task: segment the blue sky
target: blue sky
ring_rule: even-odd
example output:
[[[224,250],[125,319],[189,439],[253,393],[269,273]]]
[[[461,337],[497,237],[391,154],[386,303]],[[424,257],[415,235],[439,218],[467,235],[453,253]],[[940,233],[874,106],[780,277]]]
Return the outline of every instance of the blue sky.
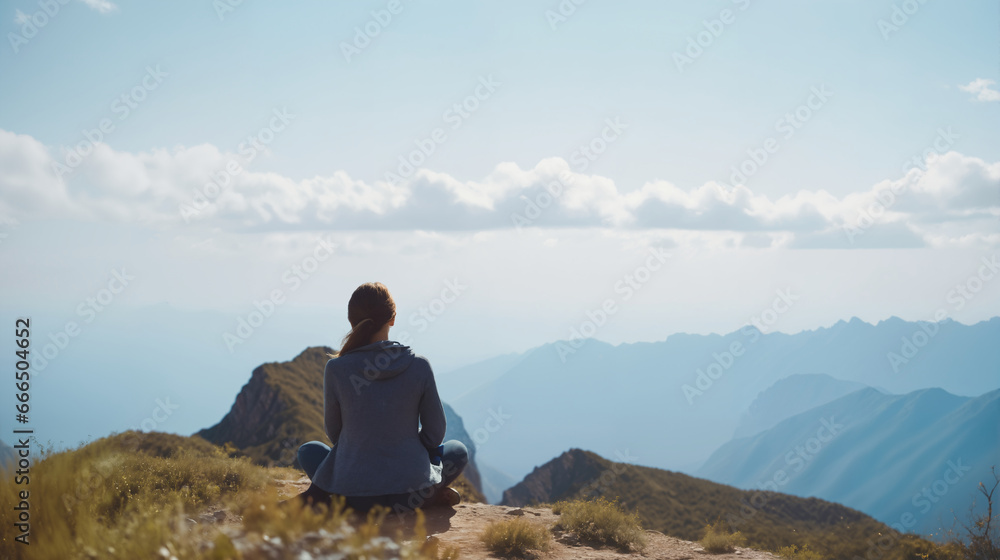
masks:
[[[931,319],[956,284],[965,282],[1000,249],[1000,92],[1000,13],[992,1],[681,2],[331,2],[241,3],[222,13],[212,1],[155,3],[116,0],[15,1],[3,5],[0,104],[0,254],[9,271],[0,282],[6,312],[69,318],[123,266],[139,277],[112,305],[139,309],[165,303],[182,312],[211,311],[235,326],[276,286],[286,289],[281,324],[300,326],[300,345],[268,321],[254,340],[263,359],[287,358],[293,347],[330,340],[346,331],[346,300],[356,284],[377,278],[389,285],[406,317],[435,302],[448,281],[460,277],[470,288],[414,337],[427,354],[450,366],[566,337],[658,248],[671,258],[595,336],[610,341],[660,340],[673,332],[729,332],[769,306],[776,290],[791,288],[805,295],[776,328],[794,332],[851,317]],[[951,318],[974,323],[1000,311],[1000,288],[987,282],[968,306],[949,308]],[[283,274],[308,258],[323,235],[338,247],[292,294]],[[520,229],[512,215],[529,216],[532,202],[546,205]],[[420,161],[399,183],[400,158]],[[86,153],[67,173],[58,172],[75,150]],[[694,55],[679,69],[676,54]],[[378,33],[355,42],[366,27]],[[224,349],[223,332],[211,344]],[[413,156],[421,144],[434,151]],[[345,57],[345,43],[360,51]]]
[[[107,116],[110,102],[140,81],[148,65],[161,67],[169,76],[107,140],[113,149],[132,152],[208,143],[228,151],[265,120],[273,107],[285,107],[298,116],[293,128],[274,141],[272,159],[254,168],[301,179],[343,171],[360,181],[377,181],[413,140],[441,124],[441,112],[470,93],[480,76],[492,75],[503,86],[428,162],[428,167],[465,180],[478,180],[503,161],[529,168],[545,157],[565,156],[596,133],[605,117],[619,116],[630,125],[627,141],[594,164],[592,171],[612,178],[625,193],[658,178],[690,189],[712,180],[726,180],[748,150],[773,133],[774,121],[803,102],[813,85],[826,84],[835,96],[749,184],[757,192],[774,196],[803,189],[845,194],[893,176],[903,161],[932,141],[937,127],[950,126],[962,136],[955,149],[966,155],[986,158],[999,152],[1000,140],[987,123],[997,123],[997,104],[972,103],[956,86],[998,74],[997,8],[991,2],[926,2],[886,41],[876,22],[891,19],[893,2],[723,2],[585,2],[553,30],[545,16],[558,2],[455,3],[401,3],[402,9],[360,54],[347,63],[340,50],[387,2],[298,2],[275,5],[247,1],[218,17],[210,1],[161,3],[115,2],[116,9],[103,14],[73,0],[15,54],[9,44],[0,55],[5,76],[0,123],[6,131],[29,134],[47,146],[71,145],[81,139],[80,131]],[[672,57],[725,8],[736,17],[684,72],[678,71]],[[39,11],[35,2],[12,2],[7,10]],[[7,13],[4,31],[17,33],[16,14]]]
[[[496,355],[584,335],[615,343],[662,340],[674,332],[729,333],[751,322],[783,333],[818,328],[855,316],[872,323],[889,318],[975,322],[1000,314],[1000,276],[990,272],[1000,256],[1000,75],[1000,10],[990,1],[666,2],[244,2],[220,13],[213,1],[15,0],[0,7],[0,222],[0,322],[33,318],[33,420],[40,439],[61,446],[131,427],[191,433],[220,419],[256,364],[291,358],[308,345],[335,344],[347,330],[346,300],[359,283],[380,279],[396,296],[399,317],[391,336],[410,344],[441,372]]]

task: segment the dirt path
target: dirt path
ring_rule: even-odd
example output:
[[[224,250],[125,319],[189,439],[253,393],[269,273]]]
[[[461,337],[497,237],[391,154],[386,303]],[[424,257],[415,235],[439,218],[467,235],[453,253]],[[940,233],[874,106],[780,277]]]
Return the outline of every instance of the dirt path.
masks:
[[[462,560],[495,559],[480,541],[479,536],[489,523],[521,516],[534,523],[551,528],[559,519],[549,508],[521,508],[473,503],[461,504],[454,508],[434,509],[426,512],[426,527],[429,538],[437,538],[442,545],[459,547]],[[646,559],[679,560],[693,559],[706,560],[712,559],[773,560],[779,558],[770,553],[741,548],[734,553],[715,555],[706,553],[699,544],[670,537],[655,531],[647,531],[648,546],[641,552],[622,552],[612,549],[596,549],[578,542],[574,534],[557,532],[549,550],[539,555],[539,560],[585,559],[603,560]],[[203,512],[198,522],[218,524],[219,529],[231,534],[241,528],[241,520],[231,512],[217,509]],[[300,478],[280,478],[276,480],[282,498],[287,499],[305,491],[310,481],[304,476]],[[412,517],[401,521],[396,516],[389,516],[385,522],[383,534],[392,534],[401,528],[406,535],[412,528]]]

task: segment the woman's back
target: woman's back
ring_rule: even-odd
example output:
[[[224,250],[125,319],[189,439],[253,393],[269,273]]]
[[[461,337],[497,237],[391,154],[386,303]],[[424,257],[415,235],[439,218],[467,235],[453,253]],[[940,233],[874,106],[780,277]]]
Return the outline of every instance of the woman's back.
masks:
[[[349,496],[370,496],[410,492],[439,483],[442,479],[441,467],[431,464],[430,455],[443,440],[446,426],[443,408],[438,395],[432,370],[427,360],[399,343],[383,340],[357,348],[329,361],[324,372],[325,426],[329,439],[336,444],[330,456],[320,464],[313,481],[318,486],[329,492]]]

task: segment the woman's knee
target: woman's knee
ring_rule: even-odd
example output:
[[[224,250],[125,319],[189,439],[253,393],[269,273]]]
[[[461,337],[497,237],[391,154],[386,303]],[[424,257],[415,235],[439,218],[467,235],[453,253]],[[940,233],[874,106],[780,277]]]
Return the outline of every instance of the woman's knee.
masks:
[[[461,472],[469,462],[469,455],[467,447],[461,441],[455,440],[450,440],[444,443],[443,457],[442,458],[447,470],[456,471]]]
[[[299,466],[303,468],[310,477],[318,466],[330,451],[330,447],[319,441],[311,441],[301,445],[298,449],[297,456]]]

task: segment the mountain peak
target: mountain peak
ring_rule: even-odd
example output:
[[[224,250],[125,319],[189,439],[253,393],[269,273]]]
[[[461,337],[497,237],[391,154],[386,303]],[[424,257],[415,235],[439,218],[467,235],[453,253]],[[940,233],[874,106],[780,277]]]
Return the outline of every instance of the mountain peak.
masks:
[[[576,448],[571,448],[542,466],[537,467],[520,483],[504,491],[502,505],[523,505],[548,501],[547,497],[569,495],[575,493],[587,482],[600,475],[610,462],[594,453]]]
[[[295,466],[298,446],[312,440],[327,442],[323,412],[323,378],[326,364],[333,349],[324,345],[306,348],[290,361],[265,363],[254,369],[249,380],[239,392],[231,409],[216,425],[199,431],[196,435],[219,445],[230,443],[259,463],[267,465]],[[475,444],[465,429],[462,420],[448,404],[444,403],[447,425],[445,439],[459,439],[469,448],[471,460],[464,474],[478,491],[481,487],[480,475],[475,464]]]

